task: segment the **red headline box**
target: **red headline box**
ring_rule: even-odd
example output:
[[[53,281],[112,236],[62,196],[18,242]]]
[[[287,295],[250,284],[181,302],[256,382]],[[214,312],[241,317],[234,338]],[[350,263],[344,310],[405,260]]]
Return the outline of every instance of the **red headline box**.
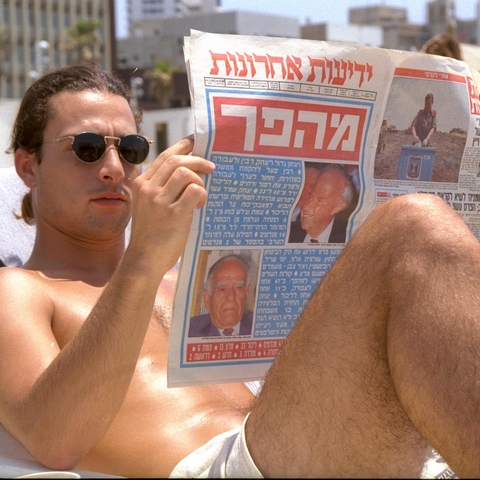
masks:
[[[188,343],[186,350],[186,363],[234,361],[249,359],[270,359],[276,356],[284,340],[282,339],[277,339],[273,340],[243,340]]]

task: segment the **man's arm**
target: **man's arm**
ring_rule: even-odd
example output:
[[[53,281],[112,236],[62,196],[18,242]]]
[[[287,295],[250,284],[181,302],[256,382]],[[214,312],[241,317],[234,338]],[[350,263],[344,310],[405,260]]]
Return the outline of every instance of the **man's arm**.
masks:
[[[428,146],[431,137],[436,130],[437,126],[436,121],[436,113],[437,112],[433,111],[433,115],[432,124],[431,128],[427,136],[422,143],[423,146]]]
[[[429,144],[430,139],[431,135],[435,132],[435,128],[432,127],[429,132],[426,138],[423,140],[422,145],[424,146],[428,146]]]
[[[415,125],[416,125],[417,120],[419,112],[414,118],[411,125],[411,131],[413,139],[413,144],[420,142],[420,140],[417,134]]]
[[[134,183],[133,217],[130,243],[121,262],[108,285],[76,335],[62,350],[52,332],[52,323],[55,313],[55,300],[41,288],[42,282],[35,278],[35,272],[2,269],[0,280],[0,392],[0,422],[41,462],[50,468],[67,469],[76,465],[80,460],[103,435],[115,417],[126,395],[150,319],[158,287],[164,276],[174,265],[184,249],[194,209],[205,203],[206,194],[200,174],[210,173],[214,167],[206,160],[188,155],[192,150],[193,139],[184,139],[162,154]]]

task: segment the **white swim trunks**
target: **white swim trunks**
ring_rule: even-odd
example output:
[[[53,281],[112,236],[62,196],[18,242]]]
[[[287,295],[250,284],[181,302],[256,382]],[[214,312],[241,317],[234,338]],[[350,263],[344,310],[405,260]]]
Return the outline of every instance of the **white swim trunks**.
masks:
[[[422,479],[457,479],[459,478],[440,455],[437,451],[432,448],[430,452],[420,477]]]
[[[245,439],[245,423],[248,417],[248,414],[243,423],[242,427],[223,433],[213,438],[207,443],[193,452],[178,463],[170,475],[170,478],[264,478],[253,461],[248,450]]]
[[[169,478],[264,478],[250,456],[245,439],[245,425],[248,414],[241,427],[221,434],[213,438],[207,443],[180,461],[171,473]],[[432,449],[426,461],[420,479],[450,478],[454,479],[458,478],[438,453]]]

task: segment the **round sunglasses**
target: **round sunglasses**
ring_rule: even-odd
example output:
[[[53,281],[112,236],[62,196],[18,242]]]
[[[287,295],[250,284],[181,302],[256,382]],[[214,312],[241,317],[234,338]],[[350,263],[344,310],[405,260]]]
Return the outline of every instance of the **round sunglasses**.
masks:
[[[76,157],[82,162],[91,164],[100,160],[105,153],[107,146],[107,140],[111,139],[118,142],[116,148],[120,157],[125,161],[133,165],[141,164],[146,158],[149,152],[149,145],[153,143],[142,136],[137,134],[130,134],[122,137],[108,136],[103,136],[97,133],[91,132],[83,132],[75,135],[69,135],[45,142],[43,143],[48,143],[71,139],[71,147]]]

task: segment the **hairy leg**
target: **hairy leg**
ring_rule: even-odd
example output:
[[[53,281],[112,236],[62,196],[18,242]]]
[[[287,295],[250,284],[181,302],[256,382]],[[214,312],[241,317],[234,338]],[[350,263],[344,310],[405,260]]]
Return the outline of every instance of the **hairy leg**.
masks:
[[[386,477],[414,477],[420,474],[430,443],[438,450],[458,475],[480,475],[480,372],[478,368],[480,364],[480,245],[463,222],[448,205],[433,195],[411,195],[397,198],[377,208],[348,244],[311,299],[270,370],[262,392],[252,411],[246,426],[247,443],[254,461],[265,476]]]

